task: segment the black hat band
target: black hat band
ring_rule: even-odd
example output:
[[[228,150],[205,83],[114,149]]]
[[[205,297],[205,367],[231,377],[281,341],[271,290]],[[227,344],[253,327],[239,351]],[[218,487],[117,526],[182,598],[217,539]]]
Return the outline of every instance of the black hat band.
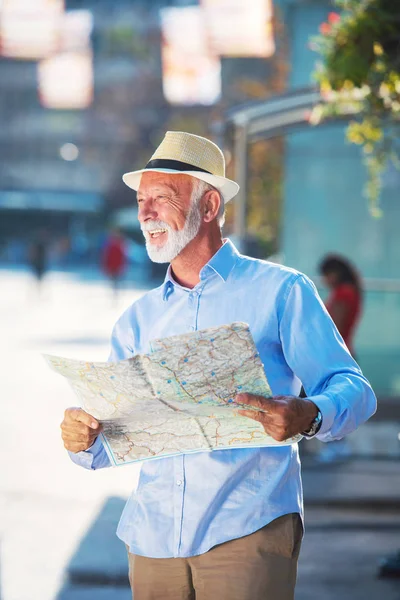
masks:
[[[170,169],[180,171],[195,171],[207,173],[213,175],[211,172],[199,167],[183,162],[177,160],[163,159],[155,159],[149,161],[146,166],[144,170],[151,169],[156,169],[160,168],[165,169]]]

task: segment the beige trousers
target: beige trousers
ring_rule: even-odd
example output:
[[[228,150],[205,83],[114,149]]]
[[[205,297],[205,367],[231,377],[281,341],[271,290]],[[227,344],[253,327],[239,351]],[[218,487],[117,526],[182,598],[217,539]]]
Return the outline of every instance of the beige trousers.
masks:
[[[134,600],[293,600],[296,580],[298,558],[303,532],[300,516],[296,513],[282,516],[253,534],[217,545],[204,554],[188,558],[175,558],[157,559],[129,554],[129,575]]]

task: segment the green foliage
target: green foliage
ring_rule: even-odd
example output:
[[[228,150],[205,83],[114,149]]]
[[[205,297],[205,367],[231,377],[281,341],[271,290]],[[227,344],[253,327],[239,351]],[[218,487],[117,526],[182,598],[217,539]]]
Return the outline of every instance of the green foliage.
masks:
[[[273,139],[256,141],[249,147],[249,174],[247,194],[248,200],[247,223],[248,235],[257,241],[259,256],[265,258],[278,252],[279,248],[280,227],[282,204],[284,172],[285,141],[283,137]]]
[[[394,145],[395,126],[400,122],[400,3],[396,0],[336,0],[335,3],[342,13],[331,12],[328,21],[320,26],[320,35],[312,40],[311,47],[319,53],[322,59],[317,68],[315,76],[319,84],[324,103],[317,106],[311,115],[310,122],[316,124],[327,118],[349,114],[358,115],[357,120],[351,121],[347,129],[347,137],[349,141],[362,147],[369,176],[366,186],[365,192],[370,202],[371,213],[375,216],[380,216],[379,201],[381,189],[381,176],[391,158],[397,166],[398,160]]]
[[[132,28],[131,24],[118,24],[108,29],[106,37],[108,48],[108,54],[116,56],[122,56],[126,55],[133,56],[139,60],[148,60],[150,56],[150,49],[149,42],[146,38],[146,36]]]

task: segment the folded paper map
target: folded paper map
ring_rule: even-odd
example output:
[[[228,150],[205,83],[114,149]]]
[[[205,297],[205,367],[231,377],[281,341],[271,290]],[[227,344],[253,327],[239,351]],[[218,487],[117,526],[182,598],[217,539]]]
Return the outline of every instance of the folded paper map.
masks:
[[[257,421],[238,415],[239,408],[257,409],[234,403],[236,394],[245,392],[271,397],[271,391],[258,353],[247,324],[240,322],[162,339],[151,342],[151,352],[114,363],[89,362],[44,355],[53,370],[67,378],[80,400],[81,407],[103,424],[103,441],[112,464],[120,465],[135,461],[192,452],[239,448],[286,445],[297,442],[301,435],[279,443],[268,435]]]

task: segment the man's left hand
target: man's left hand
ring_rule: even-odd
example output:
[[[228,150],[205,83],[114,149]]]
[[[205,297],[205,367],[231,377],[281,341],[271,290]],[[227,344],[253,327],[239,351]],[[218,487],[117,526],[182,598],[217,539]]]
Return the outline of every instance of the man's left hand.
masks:
[[[313,421],[318,413],[318,408],[311,400],[300,398],[293,396],[276,396],[271,398],[245,393],[236,395],[235,402],[252,406],[258,409],[257,411],[248,409],[237,411],[241,416],[245,416],[255,420],[261,423],[266,433],[272,437],[277,441],[283,441],[305,431],[309,430]]]

